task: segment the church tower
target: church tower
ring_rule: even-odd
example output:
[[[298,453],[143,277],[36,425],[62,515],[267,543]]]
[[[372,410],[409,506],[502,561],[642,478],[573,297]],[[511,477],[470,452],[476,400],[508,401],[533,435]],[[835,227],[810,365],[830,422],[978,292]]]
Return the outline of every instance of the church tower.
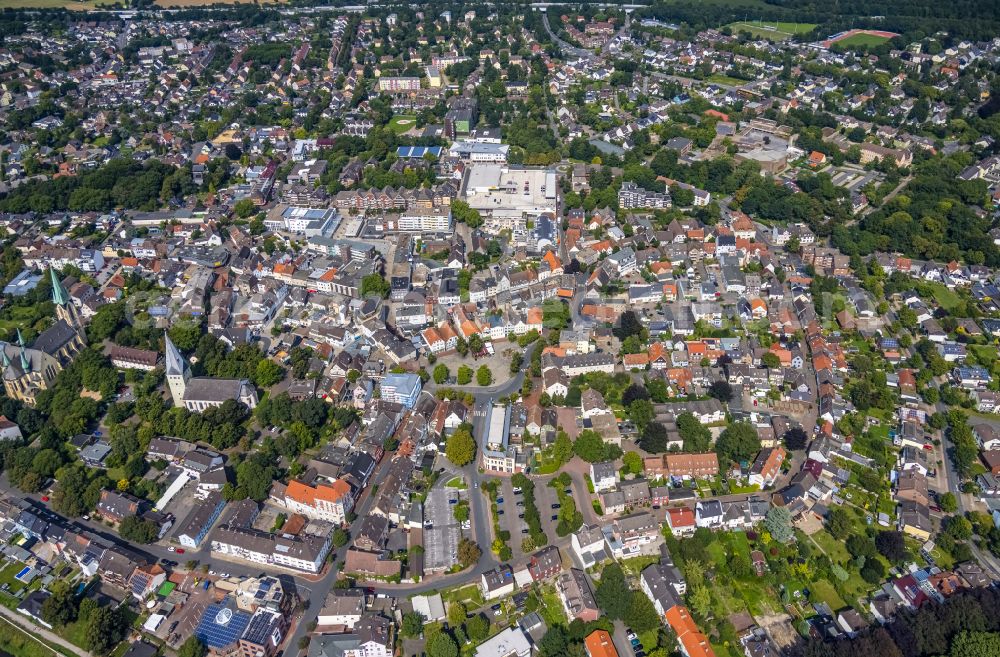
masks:
[[[50,276],[52,284],[52,298],[55,308],[57,319],[65,321],[70,326],[80,332],[83,325],[82,319],[79,311],[75,305],[70,299],[68,294],[62,285],[54,268],[50,268]]]
[[[187,384],[191,377],[191,373],[186,361],[165,332],[165,353],[166,377],[175,407],[184,408],[184,396]]]

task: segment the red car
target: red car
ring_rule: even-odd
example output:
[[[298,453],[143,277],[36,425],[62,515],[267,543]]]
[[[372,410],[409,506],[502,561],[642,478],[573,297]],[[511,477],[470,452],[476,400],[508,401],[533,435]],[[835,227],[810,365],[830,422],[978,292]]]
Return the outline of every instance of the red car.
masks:
[[[41,501],[45,502],[49,502],[50,498],[48,496],[44,496],[44,494],[41,498]]]
[[[177,548],[176,551],[177,554],[184,554],[185,552],[186,551],[182,548]]]

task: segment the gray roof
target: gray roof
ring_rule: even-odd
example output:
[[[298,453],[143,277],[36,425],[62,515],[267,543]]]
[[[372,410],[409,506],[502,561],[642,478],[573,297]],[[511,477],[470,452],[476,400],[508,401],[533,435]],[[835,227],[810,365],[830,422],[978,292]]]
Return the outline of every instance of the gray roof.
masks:
[[[63,320],[59,320],[50,327],[40,334],[33,345],[33,348],[52,355],[77,336],[77,331]]]
[[[190,379],[185,388],[184,395],[185,401],[223,402],[229,399],[239,400],[244,385],[249,385],[246,379],[226,379],[202,377]]]

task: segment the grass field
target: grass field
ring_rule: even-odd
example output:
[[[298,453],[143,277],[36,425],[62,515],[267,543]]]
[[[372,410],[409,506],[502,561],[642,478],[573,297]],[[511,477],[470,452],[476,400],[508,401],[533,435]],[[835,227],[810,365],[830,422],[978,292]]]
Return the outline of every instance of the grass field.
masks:
[[[856,34],[836,42],[836,44],[847,48],[860,48],[877,46],[890,40],[886,37],[867,34]]]
[[[720,74],[714,74],[706,78],[707,81],[731,86],[740,86],[748,84],[748,81]]]
[[[831,583],[826,580],[820,580],[809,585],[811,602],[826,602],[834,612],[846,606],[846,604],[836,591]]]
[[[937,303],[946,310],[951,310],[961,304],[962,300],[955,292],[943,284],[939,283],[927,283],[932,290],[933,296]]]
[[[467,485],[464,480],[463,476],[457,476],[452,479],[446,483],[446,487],[458,489],[462,490],[467,488]]]
[[[388,128],[397,134],[402,134],[415,127],[416,123],[416,117],[412,115],[396,115],[391,119]]]
[[[748,32],[755,37],[779,41],[786,40],[797,34],[807,34],[816,28],[816,24],[804,23],[774,22],[763,21],[759,23],[751,21],[747,22],[739,21],[728,25],[735,35],[742,31]]]
[[[206,6],[216,4],[252,4],[247,0],[156,0],[156,4],[161,7],[167,8],[172,7],[187,7]],[[282,4],[284,0],[259,0],[258,4]]]
[[[91,10],[97,8],[98,3],[92,0],[82,2],[74,0],[0,0],[0,9],[55,9],[62,8],[82,11]]]
[[[10,621],[3,620],[0,624],[0,649],[15,657],[51,657],[67,654],[61,650],[53,648],[43,641],[13,625]]]

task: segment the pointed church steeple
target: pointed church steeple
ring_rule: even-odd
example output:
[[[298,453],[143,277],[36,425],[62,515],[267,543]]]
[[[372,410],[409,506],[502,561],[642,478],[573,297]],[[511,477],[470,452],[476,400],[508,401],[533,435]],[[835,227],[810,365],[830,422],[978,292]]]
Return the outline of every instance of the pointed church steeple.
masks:
[[[57,319],[63,320],[70,326],[76,329],[78,333],[82,333],[83,322],[79,311],[62,285],[58,275],[55,269],[51,267],[49,268],[52,287],[52,299],[55,306],[55,310]]]
[[[10,366],[11,362],[10,359],[6,353],[5,349],[0,348],[0,365],[5,369]]]
[[[52,299],[55,304],[59,306],[64,306],[70,301],[67,293],[63,287],[54,268],[49,268],[52,285]]]
[[[187,363],[169,337],[166,330],[164,334],[165,344],[165,372],[167,381],[175,407],[184,407],[183,401],[187,383],[191,376]]]
[[[27,357],[25,350],[25,346],[23,338],[19,328],[17,328],[17,339],[19,347],[19,353],[20,365],[23,372],[30,372],[30,361]]]
[[[168,333],[164,331],[165,343],[165,352],[166,376],[177,375],[182,375],[185,369],[185,362],[182,356],[170,338]]]

